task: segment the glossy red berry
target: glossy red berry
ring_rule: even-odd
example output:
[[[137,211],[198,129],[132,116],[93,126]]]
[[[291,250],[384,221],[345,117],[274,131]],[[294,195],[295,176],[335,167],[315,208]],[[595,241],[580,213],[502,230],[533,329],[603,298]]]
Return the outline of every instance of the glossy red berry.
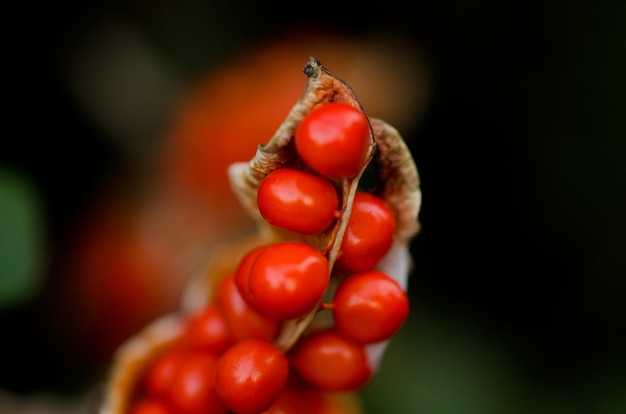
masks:
[[[259,187],[257,197],[259,212],[268,223],[287,230],[307,234],[315,234],[320,233],[327,229],[334,222],[339,205],[338,193],[332,183],[325,178],[299,170],[288,168],[282,168],[272,172],[263,179]]]
[[[290,360],[295,371],[305,380],[321,390],[336,391],[355,391],[364,386],[371,378],[373,374],[364,347],[348,340],[335,330],[330,330],[314,333],[301,339],[290,355]]]
[[[149,397],[136,402],[132,406],[130,410],[129,414],[175,414],[169,408],[166,404],[158,399]]]
[[[174,346],[155,357],[148,365],[143,375],[143,387],[145,392],[149,395],[161,398],[165,397],[168,393],[175,373],[182,358],[183,353],[180,347]]]
[[[232,334],[227,321],[221,309],[215,303],[211,303],[205,307],[202,311],[192,316],[188,322],[185,339],[188,347],[193,350],[201,350],[218,354],[224,351],[228,347],[233,344],[235,340]]]
[[[242,297],[249,305],[253,306],[254,302],[250,293],[249,279],[251,266],[254,262],[260,253],[267,247],[263,245],[254,248],[245,255],[240,262],[235,272],[234,281]]]
[[[295,136],[295,146],[299,155],[313,170],[326,177],[334,179],[355,177],[366,164],[370,143],[370,127],[368,119],[363,112],[347,104],[336,102],[317,107],[307,114],[297,128]]]
[[[378,271],[368,271],[349,275],[340,283],[334,294],[332,311],[337,330],[348,339],[365,344],[378,342],[388,339],[400,329],[406,320],[409,312],[409,301],[406,293],[398,282],[385,273]]]
[[[276,401],[286,385],[289,374],[289,362],[281,350],[270,342],[258,339],[248,339],[235,344],[224,353],[219,360],[216,372],[216,389],[223,402],[233,411],[239,414],[257,414],[268,408]]]
[[[305,395],[292,387],[287,385],[280,394],[277,399],[269,408],[262,412],[262,414],[313,414],[308,404],[308,401],[305,400]]]
[[[327,289],[329,281],[329,271],[327,259],[319,250],[307,244],[298,242],[283,242],[268,246],[261,252],[251,266],[249,280],[250,292],[256,308],[260,312],[270,317],[282,320],[294,319],[303,316],[315,308]]]
[[[352,211],[342,242],[340,255],[336,262],[336,267],[353,272],[358,272],[373,269],[388,252],[393,242],[396,222],[393,212],[381,198],[367,192],[357,192],[354,199]]]
[[[180,361],[173,378],[168,392],[169,396],[169,402],[174,413],[179,414],[201,414],[212,413],[219,414],[228,412],[227,408],[218,396],[215,389],[215,377],[216,373],[217,357],[211,354],[203,352],[184,353]]]
[[[280,321],[261,313],[251,306],[243,297],[235,282],[235,276],[230,274],[222,278],[217,288],[216,297],[217,303],[223,313],[232,334],[235,340],[239,340],[251,338],[257,338],[269,340],[273,339],[278,334],[280,327]]]

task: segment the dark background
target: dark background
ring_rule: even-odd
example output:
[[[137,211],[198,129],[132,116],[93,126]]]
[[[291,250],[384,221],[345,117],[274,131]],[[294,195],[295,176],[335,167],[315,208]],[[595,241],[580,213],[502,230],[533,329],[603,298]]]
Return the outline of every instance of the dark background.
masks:
[[[416,267],[409,286],[414,310],[408,325],[390,349],[388,363],[364,396],[369,412],[385,412],[384,406],[398,404],[394,412],[450,413],[493,412],[617,412],[626,405],[618,391],[626,388],[626,148],[626,42],[624,2],[605,0],[595,2],[533,1],[520,2],[464,1],[418,2],[411,6],[390,0],[374,6],[307,3],[275,8],[262,2],[223,5],[199,2],[143,2],[14,4],[3,16],[14,24],[4,28],[4,127],[0,163],[19,170],[38,190],[45,210],[45,225],[51,248],[107,175],[134,160],[95,124],[70,92],[62,71],[68,45],[103,16],[114,15],[129,21],[159,53],[168,57],[179,74],[191,76],[224,60],[240,48],[294,26],[311,24],[354,35],[385,29],[417,42],[429,56],[434,79],[431,102],[417,127],[407,137],[420,172],[424,202],[420,217],[422,231],[412,245]],[[0,388],[21,395],[50,390],[70,395],[84,386],[85,376],[63,371],[63,350],[48,349],[39,339],[31,302],[2,312]]]

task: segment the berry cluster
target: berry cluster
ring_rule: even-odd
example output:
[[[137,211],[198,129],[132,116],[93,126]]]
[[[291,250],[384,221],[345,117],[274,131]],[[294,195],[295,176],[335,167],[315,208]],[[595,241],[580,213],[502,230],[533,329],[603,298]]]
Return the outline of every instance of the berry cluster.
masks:
[[[235,413],[362,414],[356,394],[374,375],[389,339],[402,327],[409,313],[409,300],[404,289],[410,266],[409,241],[419,230],[418,214],[421,203],[418,173],[409,150],[397,131],[382,120],[366,117],[352,89],[312,57],[303,70],[308,77],[307,88],[273,136],[249,162],[232,163],[228,171],[231,186],[245,211],[257,222],[257,233],[215,250],[205,271],[188,282],[181,303],[181,311],[158,319],[125,342],[117,352],[104,393],[100,414],[176,414]]]
[[[257,196],[258,211],[267,223],[297,237],[259,245],[246,252],[233,271],[222,276],[209,303],[187,317],[183,335],[152,359],[140,376],[130,407],[130,414],[281,413],[319,413],[342,412],[341,403],[329,397],[335,391],[357,391],[369,382],[374,372],[365,347],[389,339],[400,329],[408,316],[409,302],[406,293],[397,281],[375,267],[392,247],[397,217],[381,197],[363,190],[356,190],[348,204],[343,182],[353,179],[364,170],[370,158],[371,126],[363,112],[345,103],[333,102],[316,107],[303,118],[294,135],[295,150],[302,163],[301,168],[283,167],[269,172],[259,185]],[[308,243],[297,235],[319,235],[335,227],[339,219],[350,213],[342,229],[338,253],[331,256],[330,250]],[[292,321],[299,321],[299,330],[284,329]]]

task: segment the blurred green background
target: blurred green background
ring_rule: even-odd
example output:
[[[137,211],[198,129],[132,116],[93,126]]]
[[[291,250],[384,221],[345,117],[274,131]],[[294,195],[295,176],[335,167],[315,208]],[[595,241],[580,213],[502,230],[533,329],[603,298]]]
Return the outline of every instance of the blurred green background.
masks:
[[[394,48],[396,39],[413,46],[427,70],[428,89],[410,83],[404,92],[420,94],[426,103],[404,117],[401,131],[412,149],[420,173],[423,194],[422,231],[411,244],[416,265],[408,286],[413,308],[409,321],[390,345],[378,375],[362,393],[366,413],[470,414],[475,413],[626,413],[626,199],[626,3],[615,0],[498,2],[424,1],[410,5],[392,0],[373,6],[305,3],[276,7],[265,2],[157,1],[11,4],[5,14],[4,57],[5,132],[0,149],[0,408],[27,413],[42,405],[51,413],[87,412],[92,391],[102,378],[103,362],[78,355],[60,339],[68,325],[60,320],[69,233],[91,202],[133,177],[152,173],[144,164],[159,144],[163,125],[182,86],[259,44],[296,28],[310,28]],[[302,67],[311,52],[302,47]]]

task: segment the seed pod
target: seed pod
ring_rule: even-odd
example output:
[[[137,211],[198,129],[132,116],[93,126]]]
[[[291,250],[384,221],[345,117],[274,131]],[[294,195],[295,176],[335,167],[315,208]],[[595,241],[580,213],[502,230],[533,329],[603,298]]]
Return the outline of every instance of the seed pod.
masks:
[[[267,235],[268,241],[278,239],[298,239],[326,251],[331,271],[338,254],[352,209],[352,203],[363,173],[371,164],[377,185],[373,192],[385,200],[393,210],[397,223],[393,246],[379,266],[406,288],[410,265],[409,242],[419,230],[418,214],[421,204],[421,196],[418,173],[410,151],[396,129],[381,120],[370,118],[372,138],[369,149],[368,162],[356,177],[349,179],[341,179],[337,184],[342,204],[339,217],[335,225],[323,233],[315,235],[294,235],[269,226],[260,216],[256,197],[259,186],[264,177],[276,169],[290,167],[306,169],[294,148],[293,139],[298,125],[307,114],[316,107],[333,102],[342,102],[364,111],[350,86],[324,67],[315,58],[311,58],[303,70],[308,77],[307,89],[292,109],[284,122],[266,145],[260,146],[255,157],[249,163],[237,163],[231,166],[229,172],[234,190],[244,208],[258,222],[259,234]],[[312,312],[301,320],[285,324],[277,343],[285,348],[290,347],[311,322],[316,312]],[[373,364],[378,365],[380,351],[372,351]]]
[[[397,222],[392,247],[376,268],[393,277],[406,289],[411,266],[409,243],[419,230],[418,216],[421,204],[421,195],[418,172],[408,148],[396,129],[381,120],[368,117],[370,125],[370,141],[367,152],[367,159],[361,170],[355,177],[332,180],[339,194],[340,206],[337,219],[331,227],[319,234],[300,234],[279,229],[268,224],[259,213],[257,195],[260,183],[272,171],[285,167],[308,170],[295,149],[294,138],[299,123],[313,109],[332,102],[341,102],[365,112],[351,87],[323,66],[314,58],[310,58],[303,70],[308,78],[304,92],[275,133],[265,145],[260,145],[255,156],[250,161],[232,164],[229,170],[231,185],[243,208],[256,223],[256,233],[236,242],[227,244],[213,252],[204,271],[190,280],[181,300],[181,315],[168,316],[141,331],[119,349],[106,384],[101,414],[125,414],[144,365],[165,346],[175,341],[183,332],[182,314],[194,312],[213,300],[215,287],[222,277],[235,271],[238,264],[248,251],[257,246],[284,241],[301,241],[316,247],[327,256],[332,283],[337,284],[345,274],[333,267],[340,253],[341,244],[351,214],[353,200],[366,170],[371,169],[373,180],[371,192],[382,198],[393,211]],[[306,330],[330,325],[332,321],[316,318],[317,308],[301,318],[283,322],[275,344],[285,351],[289,350]],[[366,346],[370,363],[375,371],[387,345],[389,341]]]

